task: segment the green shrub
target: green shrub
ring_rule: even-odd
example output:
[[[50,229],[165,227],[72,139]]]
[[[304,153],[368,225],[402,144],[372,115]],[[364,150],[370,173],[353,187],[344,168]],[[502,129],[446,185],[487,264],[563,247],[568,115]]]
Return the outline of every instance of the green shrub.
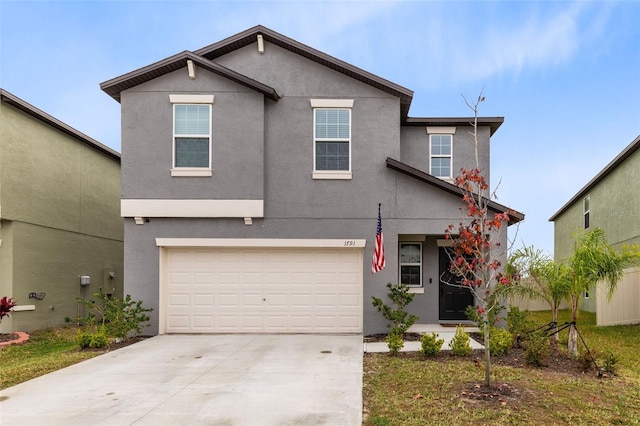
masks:
[[[453,338],[449,344],[450,349],[451,348],[453,355],[458,356],[470,356],[472,352],[472,349],[470,345],[470,335],[466,332],[462,326],[457,326],[456,331]]]
[[[397,331],[393,331],[389,333],[386,339],[387,344],[391,355],[396,356],[403,347],[404,345],[404,341],[403,334]]]
[[[438,339],[439,335],[433,331],[431,334],[425,334],[421,336],[421,351],[422,355],[427,356],[433,356],[439,353],[444,343],[444,339]]]
[[[508,329],[512,336],[513,342],[517,343],[520,341],[525,340],[528,333],[537,327],[533,321],[529,319],[529,315],[527,311],[522,311],[516,306],[512,305],[507,313],[507,323]]]
[[[105,328],[101,326],[102,327],[86,327],[78,330],[76,340],[78,344],[81,349],[94,348],[101,348],[109,346],[109,339],[106,333]]]
[[[419,318],[415,315],[406,312],[405,307],[414,300],[414,293],[409,293],[409,289],[408,285],[388,283],[386,287],[388,288],[388,298],[393,302],[393,306],[389,306],[383,303],[381,299],[372,296],[372,304],[377,310],[383,314],[384,318],[391,322],[386,325],[390,328],[390,333],[396,333],[404,334]]]
[[[85,320],[80,322],[89,326],[99,323],[104,329],[105,334],[121,340],[127,340],[131,332],[140,334],[144,323],[150,320],[148,313],[154,309],[148,308],[142,308],[142,301],[133,301],[129,295],[122,299],[104,294],[102,289],[93,296],[98,300],[90,300],[83,298],[77,298],[78,301],[83,304],[91,311]]]
[[[512,337],[511,333],[507,330],[503,328],[492,327],[490,330],[490,351],[491,355],[496,356],[500,356],[504,355],[508,353],[513,343]]]
[[[603,366],[603,370],[613,375],[617,375],[618,367],[617,363],[618,361],[618,357],[612,352],[608,352],[608,353],[604,359]]]
[[[525,359],[529,364],[537,366],[547,366],[550,353],[550,342],[547,336],[541,329],[537,331],[528,334],[526,340],[523,341],[523,345],[525,349]]]

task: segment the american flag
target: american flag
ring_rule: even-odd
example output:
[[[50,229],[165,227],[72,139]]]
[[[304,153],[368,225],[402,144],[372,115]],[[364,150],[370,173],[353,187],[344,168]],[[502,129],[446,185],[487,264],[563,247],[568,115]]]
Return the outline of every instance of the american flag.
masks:
[[[384,245],[382,227],[381,222],[380,203],[379,208],[377,222],[377,228],[375,242],[374,252],[372,262],[372,274],[373,274],[385,268],[385,264]]]

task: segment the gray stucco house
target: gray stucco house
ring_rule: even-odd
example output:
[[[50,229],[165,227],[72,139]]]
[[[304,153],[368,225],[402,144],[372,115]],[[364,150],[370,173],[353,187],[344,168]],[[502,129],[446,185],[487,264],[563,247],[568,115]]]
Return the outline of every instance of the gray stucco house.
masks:
[[[371,304],[371,296],[385,297],[387,283],[401,281],[411,286],[416,297],[410,309],[428,323],[460,321],[472,299],[468,293],[439,284],[439,276],[446,267],[442,254],[445,228],[461,221],[461,193],[451,182],[459,168],[476,166],[469,118],[414,118],[407,116],[414,92],[263,27],[257,26],[196,51],[186,51],[100,84],[103,90],[121,104],[122,130],[122,215],[125,219],[125,291],[154,309],[151,333],[281,332],[292,333],[374,333],[386,330],[385,322]],[[489,176],[489,139],[504,121],[502,117],[480,117],[479,125],[481,169]],[[375,275],[370,272],[380,203],[387,266]],[[499,213],[508,209],[495,202],[490,207]],[[523,215],[514,211],[512,223],[522,220]]]
[[[640,135],[639,135],[556,212],[549,220],[554,222],[554,256],[557,261],[565,260],[572,254],[575,241],[574,234],[578,231],[587,230],[599,227],[605,231],[608,242],[618,250],[624,245],[640,244],[640,194],[636,185],[640,180]],[[631,268],[626,271],[625,278],[618,286],[613,299],[608,302],[595,291],[584,293],[581,302],[581,309],[597,313],[597,325],[603,325],[640,322],[640,268]]]
[[[0,332],[31,331],[65,324],[65,317],[74,319],[85,314],[75,297],[90,297],[101,288],[105,293],[122,297],[124,236],[123,221],[119,209],[121,179],[120,166],[120,154],[7,91],[0,88],[0,296],[12,297],[18,302],[11,316],[2,320]]]

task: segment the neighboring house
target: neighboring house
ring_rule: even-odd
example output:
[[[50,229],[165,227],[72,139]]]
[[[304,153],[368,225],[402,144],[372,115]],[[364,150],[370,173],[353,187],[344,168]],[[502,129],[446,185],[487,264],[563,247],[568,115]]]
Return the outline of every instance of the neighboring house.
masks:
[[[572,254],[575,241],[574,235],[577,231],[591,229],[597,227],[604,229],[609,243],[619,250],[623,244],[640,244],[640,194],[637,186],[640,181],[640,135],[629,145],[548,220],[554,222],[554,256],[556,260],[566,259]],[[595,294],[585,293],[581,301],[581,309],[597,313],[598,325],[622,323],[640,322],[640,267],[627,270],[625,278],[619,285],[611,302],[607,303],[605,296],[599,296],[600,290]]]
[[[371,296],[385,297],[387,283],[401,281],[411,286],[416,296],[409,309],[427,323],[464,321],[464,308],[474,301],[468,292],[439,284],[439,277],[446,269],[444,229],[461,221],[461,192],[450,182],[461,167],[476,167],[469,118],[412,118],[407,116],[413,92],[259,25],[194,52],[187,51],[100,84],[102,89],[122,105],[122,214],[125,219],[125,291],[153,308],[151,333],[282,332],[319,333],[370,333],[386,331],[385,321],[371,304]],[[489,176],[489,139],[503,122],[502,117],[479,118],[480,167]],[[379,203],[382,214],[386,268],[372,276],[371,267]],[[508,211],[504,206],[492,202],[491,211]],[[511,223],[521,221],[524,215],[513,211]]]
[[[67,317],[74,320],[85,312],[75,299],[79,296],[89,297],[101,287],[106,293],[122,295],[123,255],[123,222],[119,210],[120,188],[120,155],[116,152],[6,91],[0,90],[0,296],[13,297],[17,303],[14,313],[1,321],[0,332],[21,331],[29,332],[36,329],[64,324]]]

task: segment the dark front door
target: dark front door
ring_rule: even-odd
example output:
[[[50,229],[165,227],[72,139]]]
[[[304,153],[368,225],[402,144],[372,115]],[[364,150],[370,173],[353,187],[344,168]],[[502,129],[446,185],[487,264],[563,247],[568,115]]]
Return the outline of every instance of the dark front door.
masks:
[[[465,312],[467,306],[474,305],[473,296],[469,288],[453,286],[446,283],[457,284],[461,284],[461,278],[452,274],[449,270],[450,259],[445,247],[439,247],[439,274],[440,278],[439,285],[439,320],[467,320]]]

